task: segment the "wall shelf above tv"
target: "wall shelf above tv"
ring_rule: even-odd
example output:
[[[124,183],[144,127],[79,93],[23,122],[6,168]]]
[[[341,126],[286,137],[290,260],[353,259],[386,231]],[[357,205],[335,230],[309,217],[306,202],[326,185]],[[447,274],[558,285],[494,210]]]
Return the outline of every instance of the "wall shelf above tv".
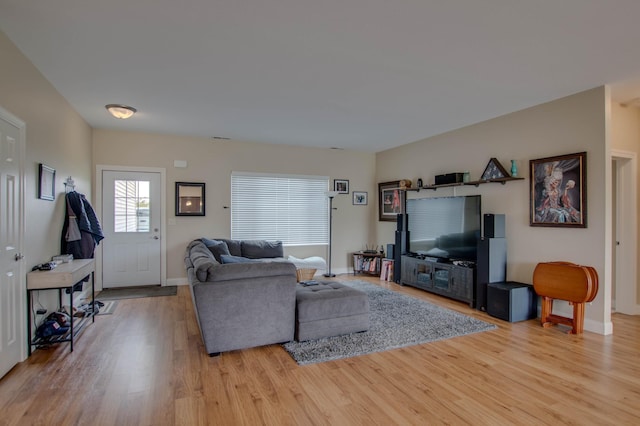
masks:
[[[480,184],[491,183],[500,183],[503,185],[507,182],[511,181],[520,180],[524,180],[524,177],[504,177],[502,178],[498,178],[486,180],[480,180],[465,182],[461,182],[445,184],[433,185],[425,185],[421,187],[413,188],[407,188],[406,191],[413,191],[418,192],[422,189],[431,190],[436,190],[439,188],[451,187],[462,186],[479,186]]]

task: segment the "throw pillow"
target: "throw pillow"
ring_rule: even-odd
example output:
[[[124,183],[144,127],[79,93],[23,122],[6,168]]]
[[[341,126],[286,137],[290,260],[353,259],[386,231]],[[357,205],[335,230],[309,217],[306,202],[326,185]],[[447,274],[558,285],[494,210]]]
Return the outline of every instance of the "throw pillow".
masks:
[[[238,263],[254,263],[258,261],[251,259],[244,257],[228,255],[221,255],[221,260],[223,264]]]
[[[283,257],[283,250],[282,241],[276,241],[272,242],[263,240],[242,240],[242,256],[252,259],[270,258]]]
[[[234,256],[242,256],[241,246],[241,242],[240,240],[236,240],[223,238],[218,238],[218,240],[223,241],[227,244],[230,254]]]
[[[230,255],[230,253],[227,245],[224,241],[208,239],[206,238],[201,238],[201,240],[210,251],[218,262],[222,263],[220,256],[223,255]]]

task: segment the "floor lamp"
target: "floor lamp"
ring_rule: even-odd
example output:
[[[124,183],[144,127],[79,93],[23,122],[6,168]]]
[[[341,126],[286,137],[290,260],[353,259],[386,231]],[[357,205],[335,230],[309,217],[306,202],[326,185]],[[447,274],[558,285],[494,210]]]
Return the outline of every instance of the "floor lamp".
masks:
[[[332,206],[333,198],[337,195],[337,191],[328,191],[327,196],[329,199],[329,234],[328,257],[328,267],[327,272],[323,275],[326,277],[335,277],[331,270],[331,262],[332,254],[331,256],[332,242],[332,228],[333,208]]]

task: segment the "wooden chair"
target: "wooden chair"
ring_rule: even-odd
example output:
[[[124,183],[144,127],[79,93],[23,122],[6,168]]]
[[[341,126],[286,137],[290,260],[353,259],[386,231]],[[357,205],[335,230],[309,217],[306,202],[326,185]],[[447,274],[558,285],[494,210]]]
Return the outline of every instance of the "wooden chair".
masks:
[[[568,262],[546,262],[537,264],[533,276],[533,284],[535,292],[542,298],[541,315],[541,323],[543,327],[549,327],[553,325],[560,324],[571,326],[570,334],[579,334],[583,332],[584,322],[585,303],[590,302],[596,297],[598,289],[598,276],[596,270],[592,267],[579,265]],[[563,317],[552,313],[554,299],[569,301],[573,306],[573,318]]]

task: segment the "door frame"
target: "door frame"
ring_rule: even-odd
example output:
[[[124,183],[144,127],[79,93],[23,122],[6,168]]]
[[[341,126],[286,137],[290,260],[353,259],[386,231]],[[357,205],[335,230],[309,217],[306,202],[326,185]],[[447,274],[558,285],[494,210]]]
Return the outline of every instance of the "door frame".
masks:
[[[25,251],[26,216],[25,205],[26,175],[25,171],[26,153],[26,123],[2,107],[0,105],[0,118],[18,128],[19,132],[18,139],[18,151],[19,173],[18,183],[19,187],[18,201],[19,205],[18,230],[18,253],[22,253],[25,256],[18,262],[19,280],[19,286],[21,290],[19,296],[19,305],[17,308],[17,314],[18,338],[21,343],[20,362],[26,360],[28,344],[27,337],[27,321],[31,320],[30,314],[26,308],[26,270],[25,266],[27,259],[27,255]]]
[[[637,302],[637,289],[638,285],[637,274],[637,221],[637,154],[633,152],[617,150],[612,150],[611,154],[612,168],[616,178],[614,188],[616,200],[614,220],[616,232],[615,241],[619,241],[624,249],[621,256],[614,241],[615,260],[614,264],[615,272],[615,310],[620,313],[634,315],[640,314],[640,307]]]
[[[95,201],[96,209],[102,219],[102,199],[103,171],[138,172],[143,172],[160,173],[161,188],[160,189],[160,208],[161,212],[160,227],[161,238],[160,239],[160,280],[161,286],[167,286],[166,239],[166,169],[153,167],[139,167],[104,165],[99,165],[96,165],[96,184],[95,191],[96,197]],[[103,252],[100,244],[96,250],[96,271],[95,275],[96,279],[96,290],[103,290]]]

